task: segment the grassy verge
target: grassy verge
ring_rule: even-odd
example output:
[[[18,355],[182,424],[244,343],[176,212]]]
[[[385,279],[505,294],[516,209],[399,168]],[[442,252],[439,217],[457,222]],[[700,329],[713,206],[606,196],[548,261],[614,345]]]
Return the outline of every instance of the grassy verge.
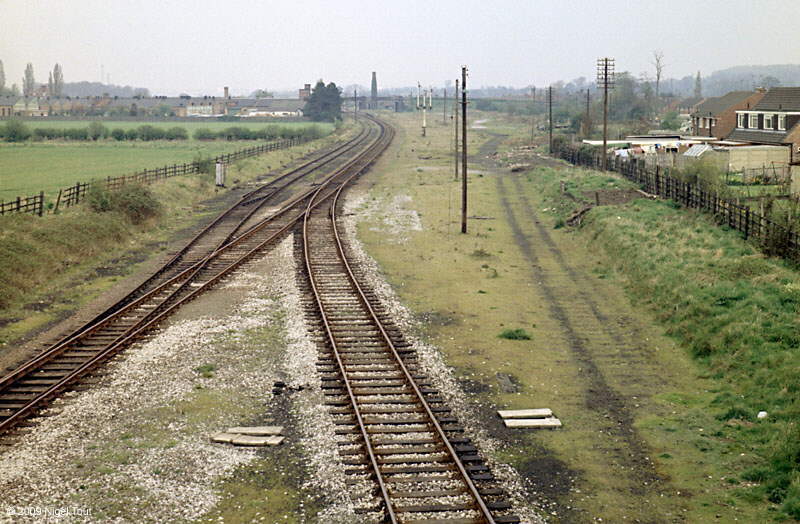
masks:
[[[504,444],[494,458],[511,463],[534,486],[539,502],[551,503],[557,519],[570,522],[607,521],[763,521],[777,514],[753,490],[758,488],[747,472],[762,460],[750,441],[739,440],[738,434],[764,423],[746,419],[719,418],[729,409],[713,402],[731,388],[730,383],[682,348],[683,339],[664,335],[662,313],[641,306],[641,299],[627,297],[616,264],[636,260],[651,266],[651,279],[660,278],[658,256],[621,252],[598,232],[596,218],[579,233],[558,225],[581,204],[561,195],[560,181],[575,199],[593,200],[593,191],[628,191],[627,181],[554,163],[522,173],[471,164],[469,235],[458,234],[459,183],[454,181],[448,155],[450,130],[430,125],[426,139],[418,136],[414,115],[393,116],[399,130],[394,146],[362,183],[368,188],[359,235],[404,302],[419,317],[423,336],[441,349],[474,404],[485,406],[487,430]],[[540,433],[504,431],[492,409],[551,407],[565,424],[560,431]],[[641,206],[664,206],[669,213],[685,213],[665,204],[639,201],[623,206],[601,206],[608,229]],[[526,198],[554,244],[575,273],[567,275],[523,204]],[[477,151],[497,130],[489,120],[486,131],[473,132],[469,151]],[[586,304],[587,296],[608,320],[595,320]],[[666,232],[658,232],[649,241],[653,246],[668,245]],[[501,126],[508,133],[522,128],[519,122]],[[565,324],[574,328],[578,342],[565,335]],[[534,265],[523,248],[527,242],[537,259]],[[644,455],[639,462],[630,458],[637,445]],[[555,292],[549,298],[542,290],[544,279]],[[585,349],[582,354],[569,349],[577,344]],[[672,226],[655,218],[653,226]],[[703,274],[695,274],[686,278],[702,280]],[[492,151],[504,146],[492,141]],[[562,310],[553,312],[554,299]],[[662,479],[653,483],[652,472]],[[622,433],[618,421],[626,421]]]
[[[216,213],[225,206],[224,199],[218,199],[216,204],[203,204],[207,200],[220,194],[210,175],[199,175],[166,179],[147,187],[161,204],[159,213],[139,223],[119,210],[95,212],[86,204],[67,209],[63,214],[38,217],[9,215],[0,219],[0,283],[0,348],[30,332],[41,329],[96,298],[123,278],[138,270],[145,261],[163,254],[168,244],[179,232]],[[243,184],[335,139],[331,137],[322,140],[240,161],[231,166],[228,177],[234,184]],[[9,361],[0,358],[7,366]]]
[[[600,206],[586,216],[580,237],[602,248],[602,265],[597,269],[623,285],[634,303],[646,307],[699,365],[703,375],[715,383],[706,392],[685,397],[681,404],[713,415],[702,449],[724,449],[725,481],[731,484],[733,497],[741,504],[768,502],[776,518],[800,518],[800,442],[798,438],[798,403],[797,370],[800,366],[800,339],[797,316],[800,305],[800,274],[782,260],[766,257],[735,232],[714,223],[709,216],[679,208],[671,202],[639,200],[620,206]],[[546,203],[551,204],[554,223],[574,204],[558,196],[560,179],[589,189],[623,182],[596,172],[567,168],[559,170],[539,169],[528,175]],[[766,412],[766,418],[757,418],[760,411]]]

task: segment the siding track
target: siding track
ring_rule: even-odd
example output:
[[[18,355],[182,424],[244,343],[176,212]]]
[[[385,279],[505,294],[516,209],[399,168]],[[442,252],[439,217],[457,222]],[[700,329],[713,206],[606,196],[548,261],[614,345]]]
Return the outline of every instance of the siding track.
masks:
[[[303,222],[302,245],[297,246],[305,261],[308,297],[305,303],[306,311],[320,336],[318,365],[327,405],[336,425],[340,453],[357,510],[368,521],[454,524],[519,522],[503,492],[471,442],[463,436],[463,429],[420,368],[415,353],[365,284],[356,265],[348,258],[346,245],[338,230],[336,212],[338,198],[347,181],[334,188],[321,189],[308,203]]]
[[[143,336],[181,306],[207,290],[265,249],[273,245],[302,218],[309,199],[320,191],[315,187],[297,192],[276,211],[265,218],[257,218],[257,214],[268,204],[274,204],[285,198],[292,187],[304,180],[320,181],[319,188],[323,188],[359,169],[383,134],[382,128],[373,123],[365,124],[355,138],[329,149],[243,197],[196,236],[149,279],[120,301],[77,330],[56,343],[37,356],[0,379],[0,433],[7,432],[102,366],[107,360]]]

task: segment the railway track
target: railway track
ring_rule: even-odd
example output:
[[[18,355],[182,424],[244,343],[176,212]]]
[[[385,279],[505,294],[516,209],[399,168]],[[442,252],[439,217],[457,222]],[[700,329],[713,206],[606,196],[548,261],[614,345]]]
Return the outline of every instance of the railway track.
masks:
[[[361,170],[376,157],[376,147],[385,141],[385,132],[382,126],[370,121],[354,139],[328,151],[243,197],[192,240],[149,279],[122,300],[40,354],[0,379],[0,434],[9,431],[101,367],[109,359],[145,335],[178,308],[210,288],[277,241],[301,220],[311,198],[322,193],[332,194],[338,182]],[[257,212],[292,184],[311,175],[319,178],[321,170],[326,177],[318,185],[293,196],[269,217],[255,219]]]
[[[308,202],[303,222],[302,242],[297,245],[305,261],[307,315],[320,334],[318,367],[328,408],[334,419],[341,458],[345,466],[351,496],[365,521],[455,524],[520,522],[512,513],[507,498],[474,446],[463,434],[463,429],[419,366],[415,353],[364,281],[356,265],[348,257],[348,249],[337,227],[336,205],[345,183],[341,183],[331,197],[330,191],[321,191]]]

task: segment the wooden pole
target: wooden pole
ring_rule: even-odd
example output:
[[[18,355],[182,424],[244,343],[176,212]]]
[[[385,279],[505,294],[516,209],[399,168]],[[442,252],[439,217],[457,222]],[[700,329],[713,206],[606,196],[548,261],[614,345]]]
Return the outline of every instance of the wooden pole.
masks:
[[[462,234],[467,234],[467,94],[466,89],[467,67],[462,65],[462,80],[461,84],[462,104],[462,197],[461,230]]]
[[[456,79],[455,84],[454,113],[454,166],[455,164],[454,180],[458,181],[459,173],[459,115],[458,106],[459,84],[459,79]]]

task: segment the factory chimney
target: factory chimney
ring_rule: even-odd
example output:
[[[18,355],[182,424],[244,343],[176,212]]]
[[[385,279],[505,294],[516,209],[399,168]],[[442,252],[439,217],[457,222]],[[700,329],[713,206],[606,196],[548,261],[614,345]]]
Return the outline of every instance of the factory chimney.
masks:
[[[230,87],[226,86],[224,88],[224,98],[226,99],[230,98],[229,93],[229,88]]]
[[[371,92],[371,99],[373,108],[377,107],[377,85],[376,72],[372,71]]]

